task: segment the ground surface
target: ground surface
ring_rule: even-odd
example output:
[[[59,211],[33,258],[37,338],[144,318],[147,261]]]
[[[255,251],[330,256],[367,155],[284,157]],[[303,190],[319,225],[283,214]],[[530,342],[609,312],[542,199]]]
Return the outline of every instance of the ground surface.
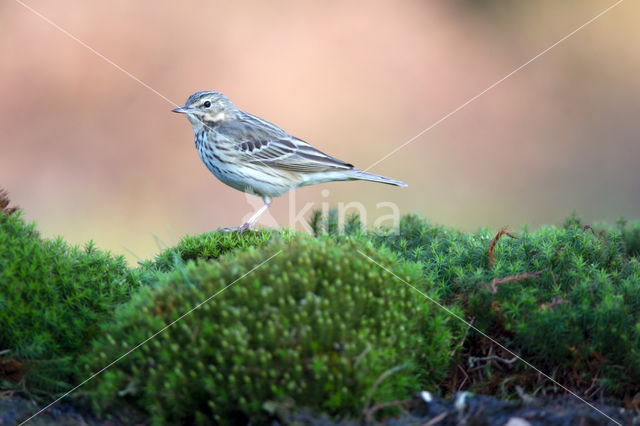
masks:
[[[381,424],[403,426],[401,425],[446,426],[457,425],[478,426],[482,425],[533,426],[543,425],[568,426],[615,425],[614,423],[587,405],[570,396],[544,400],[533,400],[526,402],[505,402],[489,396],[461,393],[450,399],[440,399],[423,393],[412,401],[403,404],[405,410],[402,415],[384,420]],[[115,419],[99,420],[87,413],[82,413],[68,403],[60,403],[30,421],[29,425],[62,425],[119,426],[131,423]],[[0,425],[17,425],[39,409],[34,403],[21,397],[0,397]],[[361,422],[345,420],[337,422],[330,420],[325,416],[303,412],[289,414],[283,422],[273,422],[272,425],[290,424],[316,426],[342,426],[363,424]],[[640,416],[632,411],[600,404],[596,404],[598,408],[622,425],[640,425]],[[375,408],[368,414],[375,415]]]

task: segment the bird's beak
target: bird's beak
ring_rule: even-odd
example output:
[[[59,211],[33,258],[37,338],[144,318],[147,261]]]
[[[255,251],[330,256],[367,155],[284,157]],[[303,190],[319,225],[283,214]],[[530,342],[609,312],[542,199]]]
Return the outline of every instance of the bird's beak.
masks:
[[[179,107],[172,110],[171,111],[175,113],[181,113],[185,114],[192,113],[196,112],[196,110],[191,108],[186,107],[188,106],[182,106],[184,107]]]

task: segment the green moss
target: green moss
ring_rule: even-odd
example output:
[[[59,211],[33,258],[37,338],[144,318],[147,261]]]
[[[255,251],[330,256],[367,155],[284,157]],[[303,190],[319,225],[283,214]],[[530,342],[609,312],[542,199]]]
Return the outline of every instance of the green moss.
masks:
[[[92,401],[101,411],[131,405],[154,423],[263,422],[283,411],[305,407],[334,415],[359,415],[367,404],[406,398],[420,389],[457,390],[456,374],[464,374],[465,386],[477,391],[512,396],[517,384],[535,392],[545,381],[521,362],[505,363],[495,359],[513,357],[470,329],[464,340],[457,336],[465,326],[360,254],[360,250],[442,303],[564,385],[583,395],[634,396],[640,379],[640,224],[621,220],[614,226],[588,225],[573,214],[561,227],[547,226],[531,232],[527,228],[498,240],[491,257],[488,250],[496,233],[483,229],[471,234],[432,224],[416,216],[403,217],[397,234],[390,230],[362,231],[358,217],[353,215],[341,230],[335,214],[312,216],[315,238],[271,230],[236,233],[211,233],[189,236],[132,272],[121,259],[97,250],[90,244],[83,248],[69,246],[60,240],[46,240],[17,213],[0,213],[0,389],[25,389],[35,395],[67,389],[73,378],[77,384],[212,296],[216,296],[128,355],[88,384]]]
[[[617,230],[621,236],[626,254],[637,258],[640,257],[640,222],[628,222],[621,218],[617,223]]]
[[[489,261],[489,247],[494,234],[485,229],[474,233],[465,233],[439,226],[434,226],[414,215],[402,218],[399,234],[380,236],[370,233],[369,238],[379,245],[386,245],[406,259],[422,263],[424,277],[439,289],[449,304],[456,304],[464,308],[467,319],[545,372],[554,373],[559,381],[575,390],[600,389],[608,395],[619,396],[634,392],[640,380],[640,267],[636,258],[638,226],[621,223],[618,228],[593,229],[584,225],[575,217],[569,218],[562,228],[547,226],[532,232],[526,229],[512,238],[505,236],[495,245],[493,266]],[[510,394],[516,385],[532,387],[534,380],[521,375],[531,370],[518,362],[510,370],[503,365],[494,370],[488,362],[487,371],[477,380],[476,389],[493,392],[500,386]],[[468,339],[464,357],[485,356],[492,344],[476,336]],[[496,380],[496,376],[506,375],[501,382]]]
[[[7,389],[23,388],[33,393],[41,391],[57,391],[65,388],[75,356],[86,347],[87,342],[96,335],[98,324],[108,318],[115,306],[128,298],[129,293],[138,282],[128,269],[123,258],[99,251],[90,243],[84,248],[72,247],[60,240],[47,240],[40,237],[33,224],[26,224],[19,211],[9,215],[0,212],[0,350],[2,354],[0,366],[12,365],[15,369],[0,368],[0,388]]]
[[[157,286],[142,289],[129,304],[118,311],[114,322],[106,325],[91,351],[84,359],[88,370],[96,371],[174,321],[181,319],[123,359],[93,382],[92,398],[97,408],[105,411],[129,402],[150,415],[158,423],[189,423],[211,418],[223,423],[264,420],[279,406],[309,407],[334,414],[359,414],[367,403],[406,398],[422,386],[436,386],[446,373],[452,347],[448,318],[433,305],[360,254],[359,249],[407,281],[424,288],[419,265],[400,261],[388,251],[350,241],[339,243],[327,238],[296,237],[288,241],[275,241],[265,247],[235,252],[208,263],[189,264],[166,275]]]
[[[228,252],[245,249],[251,247],[262,247],[273,239],[290,238],[291,234],[287,229],[281,232],[274,230],[254,230],[242,232],[210,232],[184,237],[176,246],[163,251],[152,261],[142,262],[142,270],[166,272],[189,261],[202,261],[213,260]]]
[[[563,225],[564,229],[580,228],[584,231],[588,231],[600,237],[609,238],[614,234],[619,237],[620,248],[623,254],[630,257],[636,257],[640,256],[640,222],[636,221],[630,222],[624,218],[617,219],[615,226],[605,223],[596,223],[592,225],[585,223],[574,211],[565,221]]]

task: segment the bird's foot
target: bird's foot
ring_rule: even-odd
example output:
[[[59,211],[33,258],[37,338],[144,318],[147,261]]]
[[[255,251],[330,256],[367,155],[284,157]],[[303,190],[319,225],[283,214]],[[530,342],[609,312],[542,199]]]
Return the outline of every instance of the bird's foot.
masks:
[[[216,232],[234,232],[239,230],[241,228],[239,227],[223,227],[225,228],[220,228],[216,229]]]
[[[248,222],[242,225],[238,228],[239,232],[242,233],[248,230],[251,230],[251,226],[252,226],[250,222]]]
[[[250,223],[246,223],[238,227],[230,227],[219,228],[215,231],[217,232],[236,232],[242,233],[248,230],[251,230],[251,225]]]

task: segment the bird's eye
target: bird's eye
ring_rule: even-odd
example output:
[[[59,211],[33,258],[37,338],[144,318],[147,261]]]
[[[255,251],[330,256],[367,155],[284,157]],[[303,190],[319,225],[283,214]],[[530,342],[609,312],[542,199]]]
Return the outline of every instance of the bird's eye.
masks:
[[[209,108],[211,106],[211,102],[207,100],[208,101],[205,101],[203,105],[205,108]]]

